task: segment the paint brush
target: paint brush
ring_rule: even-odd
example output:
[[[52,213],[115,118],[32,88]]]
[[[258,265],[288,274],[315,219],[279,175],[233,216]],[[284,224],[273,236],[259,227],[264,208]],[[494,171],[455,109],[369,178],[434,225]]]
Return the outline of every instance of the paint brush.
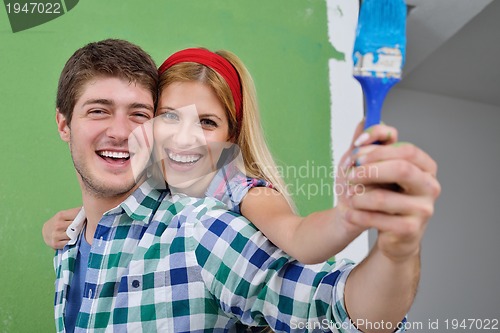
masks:
[[[406,37],[406,17],[407,9],[404,0],[363,0],[360,10],[353,53],[354,68],[353,72],[354,76],[360,83],[364,93],[366,103],[365,120],[365,129],[380,122],[382,105],[387,94],[391,87],[401,80],[402,70],[405,59]]]

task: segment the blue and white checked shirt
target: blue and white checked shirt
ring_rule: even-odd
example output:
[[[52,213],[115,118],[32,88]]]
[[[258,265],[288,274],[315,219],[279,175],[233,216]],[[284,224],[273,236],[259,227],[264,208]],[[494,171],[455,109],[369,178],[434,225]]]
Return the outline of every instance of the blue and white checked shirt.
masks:
[[[358,332],[350,322],[343,305],[343,290],[346,279],[353,266],[347,262],[305,266],[292,259],[266,239],[264,235],[246,219],[228,210],[221,202],[211,198],[198,199],[168,194],[154,189],[147,181],[119,206],[105,213],[98,226],[93,240],[84,290],[84,297],[74,332],[241,332],[248,326],[270,325],[273,330],[286,332],[323,331]],[[63,319],[68,291],[72,279],[78,243],[72,242],[57,252],[55,259],[56,276],[55,313],[57,332],[65,332]],[[85,219],[82,213],[74,225],[82,225]]]

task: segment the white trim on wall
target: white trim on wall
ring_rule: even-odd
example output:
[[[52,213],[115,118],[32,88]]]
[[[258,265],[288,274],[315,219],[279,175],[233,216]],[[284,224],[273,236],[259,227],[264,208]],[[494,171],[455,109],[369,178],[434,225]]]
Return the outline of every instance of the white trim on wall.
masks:
[[[344,62],[334,59],[329,59],[329,74],[331,105],[331,132],[333,164],[336,171],[342,155],[348,148],[355,128],[363,116],[363,95],[359,84],[352,76],[352,54],[358,17],[359,6],[358,1],[346,0],[326,0],[328,21],[328,34],[330,43],[340,52],[345,54]],[[336,259],[347,258],[359,263],[369,252],[368,232],[364,232],[352,243],[337,255]],[[335,196],[334,202],[338,201]]]

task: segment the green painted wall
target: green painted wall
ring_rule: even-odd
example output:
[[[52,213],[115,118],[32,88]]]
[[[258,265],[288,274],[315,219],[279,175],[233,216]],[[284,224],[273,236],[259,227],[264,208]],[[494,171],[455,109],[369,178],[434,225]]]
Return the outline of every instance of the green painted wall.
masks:
[[[1,156],[0,171],[0,332],[53,332],[53,286],[52,251],[44,245],[41,235],[41,224],[58,210],[80,205],[80,193],[67,147],[59,138],[56,130],[54,105],[58,76],[65,62],[76,49],[89,42],[110,37],[127,39],[142,46],[160,64],[172,51],[191,46],[205,46],[212,49],[227,48],[241,57],[253,75],[256,82],[266,136],[277,161],[293,176],[291,166],[302,172],[300,180],[288,176],[301,214],[330,207],[334,197],[324,189],[323,195],[315,195],[301,184],[323,184],[332,182],[331,178],[322,178],[312,172],[331,170],[329,89],[328,84],[328,58],[342,58],[328,42],[326,5],[324,0],[152,0],[145,1],[101,0],[84,0],[63,16],[37,27],[17,33],[11,31],[5,8],[0,8],[0,120]]]

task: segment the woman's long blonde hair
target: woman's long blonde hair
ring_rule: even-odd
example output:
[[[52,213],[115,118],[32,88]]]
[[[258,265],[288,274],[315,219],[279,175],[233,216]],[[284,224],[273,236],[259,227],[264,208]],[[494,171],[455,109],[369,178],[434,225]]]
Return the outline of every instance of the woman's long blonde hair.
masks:
[[[160,75],[159,96],[168,85],[177,82],[201,82],[211,87],[224,107],[229,123],[229,135],[232,142],[238,145],[242,153],[246,176],[263,179],[271,183],[275,189],[283,195],[293,210],[295,210],[295,206],[287,190],[285,183],[280,175],[277,167],[266,143],[261,125],[255,87],[252,77],[240,59],[234,53],[224,50],[214,52],[231,63],[238,73],[240,79],[242,92],[242,119],[240,124],[237,123],[236,109],[230,87],[223,77],[211,68],[195,62],[183,62],[176,64],[169,68]]]

